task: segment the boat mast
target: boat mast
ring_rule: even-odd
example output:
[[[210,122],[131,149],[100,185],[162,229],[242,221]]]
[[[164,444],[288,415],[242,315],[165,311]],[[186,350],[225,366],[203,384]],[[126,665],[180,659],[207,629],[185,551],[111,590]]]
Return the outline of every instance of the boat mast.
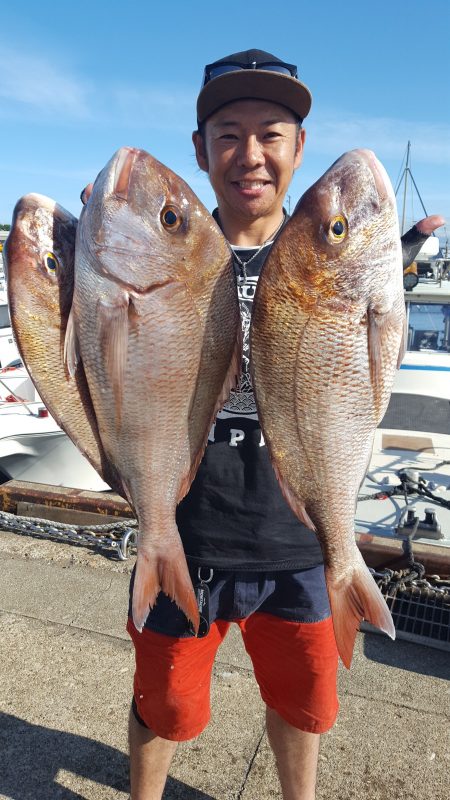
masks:
[[[405,231],[406,207],[408,176],[409,176],[419,198],[425,216],[429,216],[427,212],[410,168],[410,156],[411,144],[408,139],[406,154],[406,162],[405,167],[398,182],[395,192],[396,197],[403,179],[404,180],[403,203],[402,211],[401,234],[402,236]]]
[[[402,216],[401,231],[401,235],[403,235],[405,227],[406,201],[407,193],[407,180],[410,169],[409,162],[410,164],[410,150],[411,144],[409,139],[407,145],[406,164],[404,174],[404,182],[403,203]]]

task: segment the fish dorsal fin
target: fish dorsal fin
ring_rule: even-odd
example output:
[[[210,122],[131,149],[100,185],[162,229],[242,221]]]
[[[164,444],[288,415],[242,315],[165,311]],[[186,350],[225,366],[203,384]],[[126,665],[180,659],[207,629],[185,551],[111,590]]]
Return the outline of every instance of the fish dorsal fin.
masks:
[[[230,395],[230,393],[236,386],[240,377],[242,366],[242,330],[240,325],[240,321],[237,317],[238,326],[234,349],[231,358],[230,363],[222,388],[214,406],[213,413],[209,422],[205,429],[204,439],[199,448],[193,457],[190,469],[185,479],[181,484],[178,502],[186,495],[194,479],[206,447],[210,430],[215,420],[218,413],[223,407]]]

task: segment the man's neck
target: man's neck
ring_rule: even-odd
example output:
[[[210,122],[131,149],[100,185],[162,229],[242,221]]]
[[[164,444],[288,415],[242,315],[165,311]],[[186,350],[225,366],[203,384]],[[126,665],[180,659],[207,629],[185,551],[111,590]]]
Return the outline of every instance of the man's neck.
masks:
[[[242,247],[258,247],[270,240],[277,231],[284,219],[284,213],[281,209],[279,214],[268,217],[262,217],[254,220],[240,219],[233,219],[219,211],[219,220],[223,233],[230,244]]]

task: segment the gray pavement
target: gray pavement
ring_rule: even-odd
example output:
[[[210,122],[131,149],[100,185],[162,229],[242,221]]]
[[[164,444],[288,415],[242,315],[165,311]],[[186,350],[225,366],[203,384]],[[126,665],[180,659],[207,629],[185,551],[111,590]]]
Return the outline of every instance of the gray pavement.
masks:
[[[94,550],[0,531],[0,800],[125,800],[129,797],[126,730],[133,672],[133,652],[124,627],[131,562],[119,562]],[[393,643],[383,637],[368,633],[359,635],[351,672],[339,670],[340,717],[331,732],[322,737],[317,800],[419,800],[447,800],[450,796],[449,654],[402,641]],[[164,796],[166,800],[265,800],[281,798],[273,758],[265,736],[263,706],[237,629],[232,629],[216,658],[212,691],[212,721],[200,738],[179,746]]]

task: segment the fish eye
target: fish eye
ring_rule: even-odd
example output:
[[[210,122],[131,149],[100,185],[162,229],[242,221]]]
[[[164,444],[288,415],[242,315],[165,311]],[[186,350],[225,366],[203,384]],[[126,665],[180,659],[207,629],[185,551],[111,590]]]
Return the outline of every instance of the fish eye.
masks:
[[[329,224],[328,235],[329,240],[334,243],[343,241],[347,234],[348,230],[348,226],[347,221],[343,215],[339,214],[332,218]]]
[[[51,252],[47,252],[44,257],[44,261],[47,271],[51,274],[56,274],[56,271],[59,264],[57,257]]]
[[[162,209],[160,217],[163,227],[167,230],[171,232],[177,231],[182,223],[183,219],[182,215],[179,209],[173,205],[167,205]]]

